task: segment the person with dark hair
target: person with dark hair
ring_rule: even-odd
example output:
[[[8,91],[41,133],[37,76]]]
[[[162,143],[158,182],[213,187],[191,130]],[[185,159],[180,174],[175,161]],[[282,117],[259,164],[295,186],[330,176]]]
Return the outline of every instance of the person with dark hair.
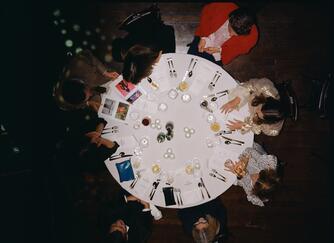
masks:
[[[230,91],[229,92],[229,101],[220,108],[223,112],[227,113],[240,108],[248,103],[250,115],[243,121],[236,120],[230,121],[227,127],[232,130],[240,130],[242,134],[250,131],[250,130],[257,134],[263,133],[269,136],[277,136],[280,132],[287,114],[287,108],[280,100],[280,96],[274,84],[268,78],[263,78],[259,79],[251,79],[247,82],[242,83],[238,86]]]
[[[227,2],[213,2],[204,6],[201,13],[199,26],[197,28],[195,32],[195,36],[187,53],[202,57],[219,65],[224,65],[228,64],[233,60],[240,55],[249,53],[249,51],[256,45],[258,38],[258,30],[256,26],[256,20],[254,15],[246,8],[239,8],[236,4]]]
[[[243,153],[239,157],[239,161],[233,162],[230,160],[225,161],[225,167],[228,168],[227,170],[237,175],[238,180],[236,181],[236,185],[243,187],[244,191],[246,192],[248,201],[255,205],[260,206],[264,206],[264,202],[269,201],[272,197],[274,192],[280,184],[280,178],[277,172],[277,157],[273,155],[268,155],[262,147],[258,144],[254,142],[253,148],[246,148]]]
[[[115,201],[107,203],[102,209],[101,211],[99,220],[103,237],[102,243],[146,243],[151,234],[153,218],[151,214],[150,204],[131,195],[122,189],[118,197]]]
[[[153,5],[149,8],[138,12],[131,15],[124,21],[120,27],[120,29],[127,31],[129,33],[123,38],[116,38],[112,43],[112,54],[115,61],[124,62],[122,74],[125,79],[133,84],[137,84],[144,78],[150,75],[152,70],[152,65],[158,61],[162,53],[174,53],[176,48],[174,28],[172,26],[164,24],[161,19],[159,7]]]
[[[182,223],[184,231],[189,235],[191,235],[196,243],[201,243],[222,242],[228,238],[227,221],[227,217],[226,210],[219,198],[217,198],[209,202],[196,206],[178,210],[178,215]]]
[[[54,85],[53,96],[58,106],[63,110],[71,110],[84,108],[88,106],[94,110],[97,111],[101,101],[100,94],[105,92],[106,88],[100,85],[103,85],[111,80],[115,80],[119,76],[117,72],[109,72],[105,66],[88,50],[80,52],[74,56],[64,68],[59,81]]]
[[[134,84],[138,84],[143,78],[147,77],[151,74],[153,69],[153,65],[159,61],[162,54],[162,51],[157,50],[153,47],[138,45],[133,45],[128,51],[124,61],[123,72],[123,78],[128,81]]]

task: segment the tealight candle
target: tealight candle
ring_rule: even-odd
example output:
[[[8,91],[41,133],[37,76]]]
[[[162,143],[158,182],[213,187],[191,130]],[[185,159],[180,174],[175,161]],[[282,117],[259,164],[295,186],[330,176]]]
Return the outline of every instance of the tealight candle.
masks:
[[[194,170],[193,169],[193,165],[192,164],[188,164],[185,168],[185,172],[190,175],[193,174]]]
[[[157,164],[153,164],[152,167],[152,171],[155,175],[156,174],[160,172],[160,166]]]

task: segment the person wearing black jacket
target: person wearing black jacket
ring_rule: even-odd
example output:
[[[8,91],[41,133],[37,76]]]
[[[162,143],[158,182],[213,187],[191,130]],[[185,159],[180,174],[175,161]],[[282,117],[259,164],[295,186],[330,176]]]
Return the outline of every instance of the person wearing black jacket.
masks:
[[[126,18],[119,28],[128,32],[128,34],[123,38],[116,38],[112,44],[112,54],[115,61],[124,62],[122,74],[124,79],[134,84],[139,83],[144,78],[150,75],[152,71],[152,65],[158,61],[162,53],[174,53],[176,48],[175,41],[175,35],[173,26],[164,24],[162,20],[161,21],[160,10],[154,5],[148,9],[135,13]]]
[[[185,232],[189,235],[191,235],[196,243],[223,242],[227,237],[227,217],[226,210],[219,198],[213,200],[204,204],[188,208],[178,210],[178,215],[182,223]]]
[[[153,218],[150,211],[150,207],[148,203],[137,198],[122,190],[119,194],[117,200],[113,202],[109,202],[102,210],[100,216],[100,224],[103,236],[101,241],[104,243],[126,243],[143,243],[147,241],[151,234],[152,230],[152,226]]]

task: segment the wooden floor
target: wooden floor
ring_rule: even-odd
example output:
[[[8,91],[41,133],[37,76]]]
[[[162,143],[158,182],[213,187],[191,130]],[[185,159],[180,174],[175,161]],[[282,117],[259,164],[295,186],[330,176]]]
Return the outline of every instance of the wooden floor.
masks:
[[[276,199],[263,208],[254,206],[248,202],[242,189],[233,186],[220,197],[227,209],[231,243],[266,243],[333,242],[330,196],[332,172],[333,167],[330,160],[331,124],[330,119],[320,119],[318,113],[313,109],[312,96],[314,89],[311,81],[315,79],[323,80],[330,71],[330,48],[333,48],[331,41],[330,9],[326,2],[299,3],[287,2],[276,3],[271,2],[256,4],[260,38],[258,44],[249,55],[240,57],[224,68],[237,80],[246,81],[250,78],[266,77],[276,82],[291,80],[298,97],[300,106],[299,120],[295,122],[287,120],[281,134],[277,137],[256,136],[255,140],[264,144],[267,151],[277,156],[286,163],[283,187],[277,193]],[[53,173],[49,171],[43,183],[48,188],[47,213],[52,219],[50,237],[56,242],[71,242],[90,243],[99,238],[96,223],[96,216],[101,201],[113,196],[118,187],[108,172],[101,173],[93,183],[86,182],[73,193],[64,182],[59,179],[59,174],[66,173],[66,166]],[[198,23],[202,3],[185,3],[159,3],[163,19],[166,23],[174,26],[176,33],[177,52],[185,53],[187,49],[186,44],[191,42],[195,28]],[[130,13],[145,8],[150,3],[113,3],[106,0],[90,6],[88,19],[94,14],[106,20],[102,30],[109,40],[124,33],[117,29],[117,24]],[[180,243],[193,241],[183,234],[180,222],[177,218],[175,210],[162,208],[163,218],[154,222],[153,234],[149,243]],[[107,44],[102,44],[95,52],[103,61],[108,50]],[[112,68],[120,71],[121,65],[112,61],[106,63]]]

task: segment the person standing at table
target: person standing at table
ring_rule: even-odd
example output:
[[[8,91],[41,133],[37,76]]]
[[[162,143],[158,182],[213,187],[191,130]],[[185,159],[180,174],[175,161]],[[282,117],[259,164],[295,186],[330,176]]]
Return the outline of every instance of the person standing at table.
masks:
[[[223,240],[227,239],[228,234],[227,225],[227,217],[226,210],[219,198],[217,198],[209,202],[196,206],[178,210],[178,216],[182,223],[185,232],[189,235],[191,235],[196,243],[222,242]]]
[[[240,130],[242,134],[252,131],[256,134],[260,134],[262,132],[269,136],[277,136],[280,132],[287,114],[287,108],[280,100],[280,95],[273,82],[266,78],[259,79],[251,79],[247,82],[242,83],[229,92],[229,101],[220,108],[222,112],[227,113],[240,108],[247,104],[249,108],[250,116],[246,117],[243,122],[239,120],[229,121],[227,127],[232,130]]]
[[[103,64],[88,50],[84,50],[75,55],[64,68],[59,81],[54,85],[53,96],[60,109],[65,110],[73,110],[88,107],[96,111],[97,111],[101,101],[100,94],[105,92],[107,88],[100,86],[112,80],[114,80],[120,75],[116,72],[109,72],[104,64]]]
[[[236,4],[227,2],[214,2],[204,6],[201,13],[199,26],[197,28],[195,32],[195,36],[187,53],[202,57],[219,65],[224,65],[228,64],[240,55],[249,53],[252,48],[256,45],[258,38],[258,31],[255,18],[251,12],[245,8],[239,8]]]
[[[159,61],[162,53],[175,53],[176,46],[175,41],[175,35],[173,26],[164,24],[161,18],[160,11],[156,5],[153,5],[149,8],[138,12],[131,15],[124,21],[120,27],[120,29],[127,31],[129,33],[123,38],[116,38],[112,44],[112,53],[114,60],[124,63],[122,73],[124,79],[134,84],[138,84],[143,78],[148,77],[151,73],[153,68],[152,66]]]
[[[277,157],[273,155],[268,155],[264,149],[258,144],[254,142],[252,149],[247,147],[239,157],[239,161],[233,162],[230,160],[225,161],[225,167],[228,168],[227,170],[237,175],[236,185],[241,186],[247,194],[247,200],[253,204],[259,206],[264,206],[264,202],[267,202],[272,197],[273,193],[278,186],[280,181],[277,171]]]
[[[123,190],[122,189],[116,201],[108,203],[101,211],[100,216],[100,224],[103,236],[102,243],[142,243],[147,242],[152,232],[152,226],[153,220],[149,203],[148,203],[137,198]]]

